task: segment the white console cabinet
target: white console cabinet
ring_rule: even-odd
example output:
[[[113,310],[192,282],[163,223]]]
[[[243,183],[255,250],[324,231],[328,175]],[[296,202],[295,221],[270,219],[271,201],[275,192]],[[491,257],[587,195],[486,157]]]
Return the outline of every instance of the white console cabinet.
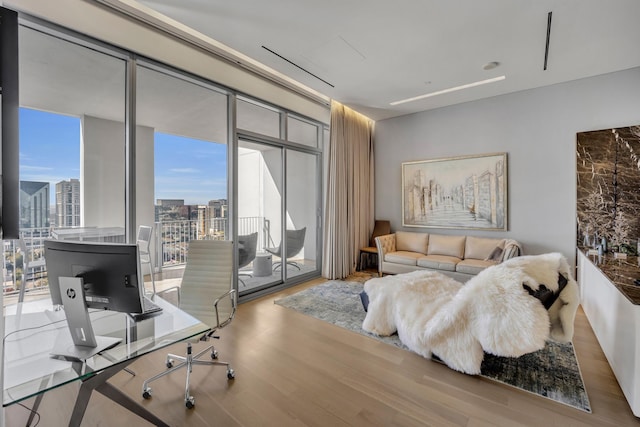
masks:
[[[578,249],[577,259],[578,263],[578,280],[583,309],[625,396],[635,416],[640,417],[640,305],[635,304],[603,272],[598,266],[596,261],[591,259]],[[619,262],[610,260],[604,262]]]

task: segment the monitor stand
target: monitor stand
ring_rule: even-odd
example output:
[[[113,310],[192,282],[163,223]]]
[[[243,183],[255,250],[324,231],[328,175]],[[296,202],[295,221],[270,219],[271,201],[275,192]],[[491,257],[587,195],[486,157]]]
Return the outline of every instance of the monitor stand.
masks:
[[[70,335],[62,334],[51,352],[51,356],[83,361],[121,342],[120,338],[96,336],[92,327],[85,299],[83,279],[76,277],[59,277],[60,291]]]

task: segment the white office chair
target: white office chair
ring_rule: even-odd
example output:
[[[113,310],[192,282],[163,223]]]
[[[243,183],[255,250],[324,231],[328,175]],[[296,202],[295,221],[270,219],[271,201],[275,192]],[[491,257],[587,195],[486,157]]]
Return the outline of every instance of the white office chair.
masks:
[[[156,294],[155,278],[154,269],[152,262],[152,256],[150,252],[150,245],[152,237],[153,232],[153,228],[149,226],[140,225],[138,229],[137,238],[137,244],[139,248],[140,256],[140,260],[141,264],[148,264],[150,268],[150,273],[151,277],[153,294]]]
[[[180,308],[212,328],[200,340],[205,341],[212,337],[217,338],[214,334],[219,329],[229,324],[234,317],[237,306],[237,296],[236,291],[233,287],[233,245],[232,241],[207,240],[191,240],[188,245],[187,262],[179,292]],[[227,377],[230,381],[235,377],[235,373],[228,363],[215,360],[219,355],[212,345],[192,356],[192,344],[188,343],[186,356],[167,355],[166,365],[169,370],[160,373],[144,382],[142,388],[142,394],[145,399],[149,399],[151,395],[150,383],[181,368],[185,367],[187,371],[185,393],[185,404],[188,409],[195,407],[195,398],[189,394],[190,376],[193,365],[222,365],[227,367]],[[210,351],[211,360],[198,360],[200,356]],[[175,360],[181,361],[178,365],[174,365]]]

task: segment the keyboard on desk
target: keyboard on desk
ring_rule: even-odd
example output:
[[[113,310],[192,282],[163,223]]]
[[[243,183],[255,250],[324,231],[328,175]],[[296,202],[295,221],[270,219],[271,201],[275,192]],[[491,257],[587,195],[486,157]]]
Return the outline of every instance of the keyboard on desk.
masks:
[[[142,298],[143,312],[141,313],[131,313],[131,315],[134,319],[139,320],[155,313],[158,313],[162,311],[162,308],[156,304],[149,298],[145,296]]]

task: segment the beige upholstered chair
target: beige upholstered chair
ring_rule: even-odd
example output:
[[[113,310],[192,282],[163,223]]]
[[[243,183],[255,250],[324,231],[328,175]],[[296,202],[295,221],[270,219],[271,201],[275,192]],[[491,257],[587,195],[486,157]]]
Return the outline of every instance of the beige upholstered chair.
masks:
[[[237,294],[232,282],[233,266],[233,245],[232,241],[207,240],[193,240],[189,242],[187,262],[179,292],[180,308],[212,328],[199,340],[204,341],[212,337],[217,330],[224,327],[230,323],[234,317],[237,306]],[[184,367],[186,371],[185,404],[187,408],[194,408],[196,399],[190,395],[189,380],[193,365],[221,365],[227,367],[227,377],[230,381],[235,377],[235,373],[228,363],[215,360],[219,355],[212,345],[192,356],[192,344],[188,343],[186,356],[167,355],[166,362],[168,370],[160,373],[144,382],[142,388],[143,397],[148,400],[151,396],[151,389],[148,384],[164,376]],[[198,360],[201,356],[208,352],[212,360]],[[181,362],[174,366],[176,360]]]

